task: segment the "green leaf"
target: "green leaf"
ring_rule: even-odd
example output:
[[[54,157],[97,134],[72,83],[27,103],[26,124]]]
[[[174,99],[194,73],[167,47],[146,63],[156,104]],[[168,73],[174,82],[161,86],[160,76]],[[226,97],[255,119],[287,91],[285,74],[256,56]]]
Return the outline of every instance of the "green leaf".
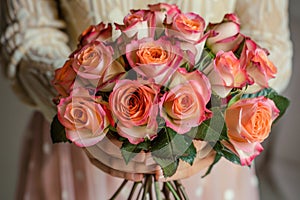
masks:
[[[194,145],[194,143],[193,145],[191,138],[186,137],[186,140],[191,140],[189,143],[190,143],[190,145],[187,150],[186,150],[182,156],[180,156],[180,159],[190,164],[191,165],[193,165],[194,160],[197,154],[197,151]]]
[[[139,146],[135,144],[131,144],[128,140],[125,140],[122,144],[121,148],[121,152],[124,159],[127,165],[131,160],[131,159],[135,157],[138,153],[140,153],[142,149],[138,147]]]
[[[215,157],[214,161],[209,167],[206,172],[202,177],[203,178],[207,176],[209,173],[210,175],[210,173],[212,170],[214,166],[222,157],[223,156],[217,153]]]
[[[66,137],[65,128],[60,122],[58,119],[57,115],[55,115],[51,124],[50,130],[52,142],[54,143],[67,142],[72,142],[67,138]]]
[[[176,173],[178,167],[179,161],[178,159],[174,160],[170,159],[166,159],[157,157],[154,156],[153,159],[154,159],[156,163],[158,163],[162,169],[164,177],[170,177]]]
[[[283,116],[290,104],[289,98],[288,100],[286,97],[279,95],[275,95],[273,94],[267,97],[269,98],[274,101],[274,102],[276,106],[280,111],[279,115],[274,122],[275,123]]]
[[[223,157],[232,162],[236,164],[241,164],[240,159],[236,154],[229,149],[224,146],[219,140],[214,146],[214,150]]]
[[[187,137],[184,135],[178,134],[173,130],[170,128],[164,128],[164,131],[160,131],[158,135],[151,143],[151,152],[154,159],[159,161],[161,161],[157,163],[161,166],[162,169],[167,171],[165,175],[170,175],[170,168],[176,167],[179,159],[180,158],[185,161],[192,164],[196,155],[196,151],[191,139]],[[170,164],[173,162],[175,164]],[[167,167],[167,169],[163,168]]]
[[[224,119],[223,110],[223,109],[218,107],[214,107],[211,109],[213,113],[213,117],[201,123],[198,127],[192,128],[192,130],[186,134],[188,135],[188,136],[195,139],[207,141],[216,141],[229,138],[227,136],[227,131]]]
[[[266,88],[264,89],[259,91],[255,93],[246,93],[242,95],[242,98],[253,98],[261,96],[269,97],[268,96],[276,93],[277,95],[276,91],[271,88]]]

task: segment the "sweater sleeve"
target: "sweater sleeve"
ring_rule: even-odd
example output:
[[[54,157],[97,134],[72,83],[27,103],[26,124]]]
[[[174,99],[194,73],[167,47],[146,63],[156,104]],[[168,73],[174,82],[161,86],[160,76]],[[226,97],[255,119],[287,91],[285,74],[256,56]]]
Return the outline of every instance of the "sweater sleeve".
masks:
[[[4,74],[11,82],[13,88],[16,93],[22,100],[40,110],[50,118],[53,113],[53,106],[52,99],[55,93],[50,85],[54,70],[62,64],[70,52],[70,50],[67,44],[68,38],[66,34],[62,31],[65,25],[63,21],[59,19],[57,3],[55,0],[3,0],[0,7],[1,11],[2,19],[0,23],[1,49],[1,67]]]

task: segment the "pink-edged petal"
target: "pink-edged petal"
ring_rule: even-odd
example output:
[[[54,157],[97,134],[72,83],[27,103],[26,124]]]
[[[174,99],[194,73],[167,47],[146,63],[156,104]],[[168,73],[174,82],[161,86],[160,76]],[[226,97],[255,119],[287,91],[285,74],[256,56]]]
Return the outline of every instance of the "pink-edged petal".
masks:
[[[252,143],[239,142],[235,141],[231,141],[241,161],[241,165],[251,165],[251,164],[255,157],[259,155],[263,150],[263,149],[262,145],[258,142]]]
[[[96,135],[96,136],[92,134],[90,130],[81,129],[69,130],[71,129],[66,129],[66,137],[70,140],[75,144],[80,147],[86,147],[91,146],[97,143],[102,140],[105,136],[108,129],[103,132],[102,134]]]

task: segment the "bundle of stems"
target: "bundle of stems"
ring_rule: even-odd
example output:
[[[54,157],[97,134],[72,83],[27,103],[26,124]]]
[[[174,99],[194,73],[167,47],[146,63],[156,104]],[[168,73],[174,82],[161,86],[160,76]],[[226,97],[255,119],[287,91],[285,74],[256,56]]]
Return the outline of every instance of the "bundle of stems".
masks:
[[[170,181],[164,182],[159,182],[155,180],[155,175],[148,174],[150,175],[145,175],[144,179],[142,181],[138,182],[133,182],[129,195],[127,199],[130,200],[169,200],[187,200],[189,199],[185,190],[183,186],[179,180]],[[129,181],[125,179],[116,191],[109,200],[113,200],[117,199],[117,198],[123,189],[125,189],[128,185],[130,181]]]

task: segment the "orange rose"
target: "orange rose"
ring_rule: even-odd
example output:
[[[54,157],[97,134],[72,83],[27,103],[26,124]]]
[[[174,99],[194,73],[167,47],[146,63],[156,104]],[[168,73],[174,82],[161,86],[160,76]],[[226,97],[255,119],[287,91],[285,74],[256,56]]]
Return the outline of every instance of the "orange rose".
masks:
[[[79,76],[88,79],[98,80],[103,77],[103,74],[108,67],[112,62],[113,53],[113,49],[109,46],[107,46],[103,43],[98,41],[94,41],[94,42],[88,44],[83,47],[77,51],[74,55],[73,69],[76,71]]]
[[[154,79],[155,83],[163,85],[169,78],[180,66],[182,59],[183,53],[178,43],[173,44],[165,38],[161,38],[155,41],[153,38],[144,38],[140,40],[134,40],[126,46],[126,57],[131,67],[139,74],[148,79]]]
[[[73,60],[67,60],[63,66],[63,67],[56,70],[55,69],[55,74],[54,78],[52,82],[53,86],[54,86],[58,93],[64,97],[66,97],[69,95],[73,85],[76,75],[77,75],[75,71],[73,70],[72,65]]]
[[[172,26],[171,24],[171,29],[166,29],[166,35],[170,37],[174,36],[175,37],[183,41],[187,41],[187,42],[195,44],[199,43],[204,35],[205,24],[205,20],[200,16],[197,14],[190,12],[189,13],[181,14],[183,13],[178,13],[174,16]]]
[[[133,144],[137,144],[144,141],[144,138],[149,138],[151,139],[156,136],[157,132],[157,124],[156,119],[158,112],[158,104],[157,106],[159,88],[156,88],[155,85],[149,84],[143,84],[138,81],[126,80],[119,80],[116,84],[112,92],[109,97],[109,103],[113,116],[118,120],[117,127],[118,133],[122,136],[126,138]]]
[[[256,98],[244,99],[240,100],[229,107],[225,112],[225,120],[228,131],[228,137],[234,148],[241,160],[241,165],[250,165],[252,160],[261,152],[263,148],[261,147],[260,143],[264,141],[268,136],[271,130],[272,122],[279,116],[279,111],[272,100],[264,97],[258,97]]]

